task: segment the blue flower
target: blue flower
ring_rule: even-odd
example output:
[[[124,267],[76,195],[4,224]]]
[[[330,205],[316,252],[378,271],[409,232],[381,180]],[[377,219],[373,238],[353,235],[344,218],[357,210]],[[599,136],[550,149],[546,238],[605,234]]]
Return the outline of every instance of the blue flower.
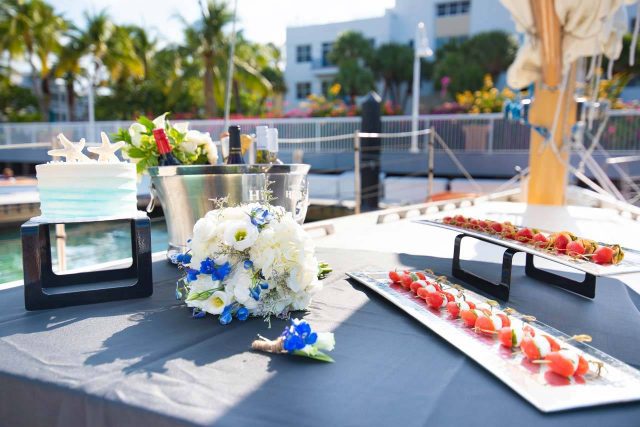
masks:
[[[192,256],[191,254],[185,253],[187,254],[183,254],[183,263],[187,264],[191,262]]]
[[[175,256],[175,260],[180,263],[183,263],[184,258],[184,254],[178,254]]]
[[[260,294],[261,293],[259,285],[255,287],[250,289],[250,296],[257,301],[259,300]]]
[[[214,269],[214,261],[209,258],[204,259],[206,260],[201,261],[200,270],[201,274],[212,274]]]
[[[296,350],[300,350],[305,347],[304,342],[301,337],[295,334],[285,336],[284,343],[284,349],[289,352],[292,352]]]
[[[259,283],[260,287],[260,288],[264,290],[269,288],[269,286],[268,282],[264,281],[263,281]]]
[[[249,314],[249,312],[247,308],[246,307],[242,307],[237,311],[236,316],[240,321],[244,321],[248,318]]]
[[[259,207],[252,210],[251,215],[251,223],[257,227],[265,226],[264,225],[269,223],[273,219],[273,215],[267,210]]]
[[[244,268],[248,270],[252,268],[253,266],[253,262],[250,260],[245,260],[243,266],[244,264]]]
[[[201,310],[198,308],[194,308],[192,312],[192,317],[196,319],[203,318],[206,316],[206,312]]]
[[[306,321],[302,320],[295,324],[294,322],[296,333],[304,337],[311,333],[311,327]]]
[[[222,313],[219,318],[219,320],[222,325],[226,325],[230,323],[232,320],[232,305],[227,305],[224,309]]]
[[[224,263],[226,264],[220,265],[215,265],[212,269],[211,273],[209,274],[212,274],[212,278],[215,280],[223,281],[229,274],[231,270],[231,266],[229,262]]]
[[[200,271],[189,268],[187,271],[187,279],[189,282],[197,280],[200,273]]]
[[[317,333],[313,332],[312,332],[306,337],[305,342],[306,345],[311,345],[315,344],[318,338],[318,337]]]

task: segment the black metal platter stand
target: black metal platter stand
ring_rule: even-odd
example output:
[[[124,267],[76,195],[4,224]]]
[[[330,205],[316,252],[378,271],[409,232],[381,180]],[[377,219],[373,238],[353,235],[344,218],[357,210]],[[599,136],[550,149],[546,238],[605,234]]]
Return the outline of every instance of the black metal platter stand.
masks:
[[[38,310],[135,298],[148,297],[153,293],[150,225],[150,219],[141,212],[139,216],[122,218],[75,220],[57,220],[53,222],[36,217],[29,220],[21,226],[24,280],[25,306],[26,310]],[[55,274],[52,268],[49,226],[56,224],[85,223],[129,220],[131,229],[132,266],[124,268],[64,274]]]
[[[462,233],[457,235],[455,239],[452,269],[453,276],[466,282],[481,291],[503,301],[508,301],[511,284],[511,278],[513,263],[513,256],[519,252],[526,252],[525,274],[530,277],[539,281],[556,286],[585,297],[595,298],[596,275],[585,273],[585,278],[581,281],[575,280],[537,268],[534,263],[534,254],[501,245],[495,241]],[[483,241],[497,246],[501,246],[505,248],[502,265],[501,278],[498,284],[463,269],[460,262],[460,249],[462,240],[467,237]]]

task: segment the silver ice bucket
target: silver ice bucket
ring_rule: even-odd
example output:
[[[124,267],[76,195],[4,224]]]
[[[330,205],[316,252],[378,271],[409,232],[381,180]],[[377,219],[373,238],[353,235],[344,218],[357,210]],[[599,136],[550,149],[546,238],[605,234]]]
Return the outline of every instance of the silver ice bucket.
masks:
[[[194,223],[215,207],[211,200],[227,197],[229,206],[237,205],[242,203],[263,202],[272,197],[271,204],[284,207],[299,223],[303,223],[307,212],[308,202],[308,186],[307,175],[311,166],[304,164],[270,165],[192,165],[153,167],[149,168],[152,184],[151,192],[152,200],[149,211],[153,209],[153,201],[156,197],[162,205],[168,230],[168,258],[185,250],[187,240],[191,238]]]

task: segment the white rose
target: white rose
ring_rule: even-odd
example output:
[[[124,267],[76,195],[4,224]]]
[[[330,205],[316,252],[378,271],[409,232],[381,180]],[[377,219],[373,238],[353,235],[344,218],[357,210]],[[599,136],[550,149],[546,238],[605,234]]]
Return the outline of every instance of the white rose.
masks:
[[[205,217],[198,220],[194,226],[193,231],[193,239],[198,241],[205,242],[210,240],[215,237],[217,229],[216,223],[209,218]]]
[[[185,140],[194,142],[198,145],[204,145],[208,143],[213,142],[211,137],[208,132],[202,132],[195,130],[190,130],[186,133]]]
[[[179,149],[184,152],[188,154],[194,154],[198,148],[198,144],[196,142],[188,140],[184,140],[179,146]]]
[[[233,220],[235,221],[227,221],[224,227],[224,238],[223,240],[226,245],[230,246],[239,251],[242,251],[252,246],[258,237],[259,234],[257,228],[249,221]]]
[[[249,216],[246,211],[239,207],[230,207],[219,211],[220,221],[241,220],[248,220]]]
[[[223,291],[216,291],[208,298],[204,302],[202,308],[207,312],[214,315],[222,313],[225,307],[230,303],[232,299],[230,295]]]
[[[217,164],[218,160],[218,151],[216,145],[212,142],[208,142],[204,147],[209,163],[214,165]]]
[[[141,141],[142,133],[147,131],[147,128],[143,125],[139,123],[135,122],[137,123],[134,123],[129,127],[128,132],[131,138],[132,142],[132,144],[136,147],[140,147],[141,143]]]
[[[178,123],[174,123],[173,125],[173,128],[177,130],[179,132],[183,134],[184,134],[188,132],[189,122],[182,122]]]
[[[165,113],[160,116],[156,117],[153,121],[153,123],[156,129],[165,129],[166,127],[166,115],[169,113]]]
[[[335,346],[335,338],[333,333],[329,332],[317,332],[318,337],[315,345],[319,351],[332,351]]]

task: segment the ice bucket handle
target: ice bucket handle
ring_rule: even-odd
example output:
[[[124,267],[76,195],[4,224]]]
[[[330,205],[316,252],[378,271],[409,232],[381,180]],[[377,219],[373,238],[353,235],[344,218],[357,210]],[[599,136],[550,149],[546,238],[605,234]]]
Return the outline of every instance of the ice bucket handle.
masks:
[[[146,208],[146,213],[151,213],[154,209],[156,205],[156,202],[157,198],[155,188],[153,184],[151,184],[149,190],[150,195],[150,199],[148,204]]]

